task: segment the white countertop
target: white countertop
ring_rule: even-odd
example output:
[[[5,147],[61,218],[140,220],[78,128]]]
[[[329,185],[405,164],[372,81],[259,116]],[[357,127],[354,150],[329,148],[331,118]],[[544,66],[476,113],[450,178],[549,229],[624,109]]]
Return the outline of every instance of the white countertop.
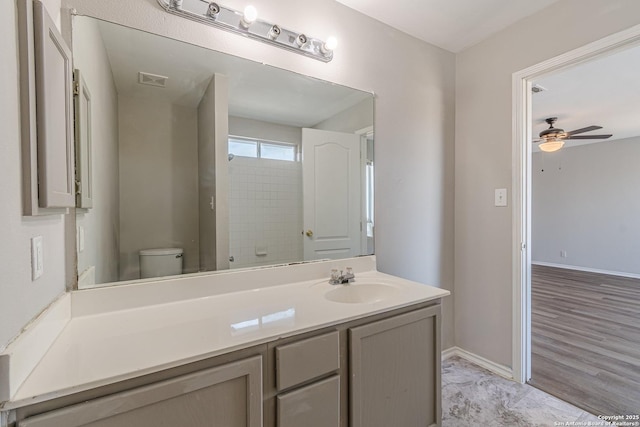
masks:
[[[448,291],[398,278],[374,271],[356,273],[356,282],[350,286],[372,283],[386,284],[395,288],[390,296],[372,303],[341,303],[327,300],[323,295],[337,287],[318,279],[205,296],[130,308],[72,316],[42,358],[16,392],[2,409],[14,408],[85,390],[215,356],[277,339],[418,303],[438,299],[448,295]]]

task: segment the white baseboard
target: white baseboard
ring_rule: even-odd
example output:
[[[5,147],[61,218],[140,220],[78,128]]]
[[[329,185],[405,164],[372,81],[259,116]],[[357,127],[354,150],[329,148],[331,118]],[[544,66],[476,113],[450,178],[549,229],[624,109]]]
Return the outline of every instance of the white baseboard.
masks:
[[[457,350],[458,352],[458,347],[456,347],[454,346],[442,351],[441,359],[444,361],[445,360],[451,357],[458,355]]]
[[[552,267],[572,270],[602,274],[624,277],[629,278],[633,278],[640,279],[640,274],[614,271],[585,267],[570,265],[553,263],[538,261],[532,261],[532,265],[536,265]]]
[[[443,350],[442,355],[442,360],[445,360],[451,357],[456,356],[460,357],[489,371],[495,374],[510,380],[514,380],[512,369],[506,366],[494,362],[456,346]]]

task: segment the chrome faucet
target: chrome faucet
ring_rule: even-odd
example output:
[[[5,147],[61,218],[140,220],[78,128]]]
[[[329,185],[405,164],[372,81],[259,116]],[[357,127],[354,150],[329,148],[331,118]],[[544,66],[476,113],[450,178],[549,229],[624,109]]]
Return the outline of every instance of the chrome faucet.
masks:
[[[347,267],[345,273],[341,270],[333,269],[331,270],[331,274],[329,284],[333,285],[344,284],[349,284],[355,280],[355,275],[351,267]]]

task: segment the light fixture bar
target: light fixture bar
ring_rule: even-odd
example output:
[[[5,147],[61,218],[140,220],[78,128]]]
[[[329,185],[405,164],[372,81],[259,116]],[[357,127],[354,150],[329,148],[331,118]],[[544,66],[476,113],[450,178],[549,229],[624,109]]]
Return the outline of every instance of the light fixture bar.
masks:
[[[168,12],[179,16],[232,32],[298,53],[327,63],[333,59],[333,50],[328,48],[324,41],[306,36],[305,34],[293,31],[255,17],[255,9],[247,8],[244,13],[221,5],[219,3],[202,0],[158,0],[159,4]]]

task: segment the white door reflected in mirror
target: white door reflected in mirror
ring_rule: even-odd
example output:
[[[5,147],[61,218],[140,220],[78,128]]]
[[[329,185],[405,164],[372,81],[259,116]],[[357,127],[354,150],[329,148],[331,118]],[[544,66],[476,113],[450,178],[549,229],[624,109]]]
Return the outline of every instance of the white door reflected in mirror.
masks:
[[[312,129],[302,129],[303,225],[315,231],[304,239],[304,260],[327,259],[336,259],[356,256],[361,253],[361,233],[367,231],[361,229],[361,170],[360,135]]]

